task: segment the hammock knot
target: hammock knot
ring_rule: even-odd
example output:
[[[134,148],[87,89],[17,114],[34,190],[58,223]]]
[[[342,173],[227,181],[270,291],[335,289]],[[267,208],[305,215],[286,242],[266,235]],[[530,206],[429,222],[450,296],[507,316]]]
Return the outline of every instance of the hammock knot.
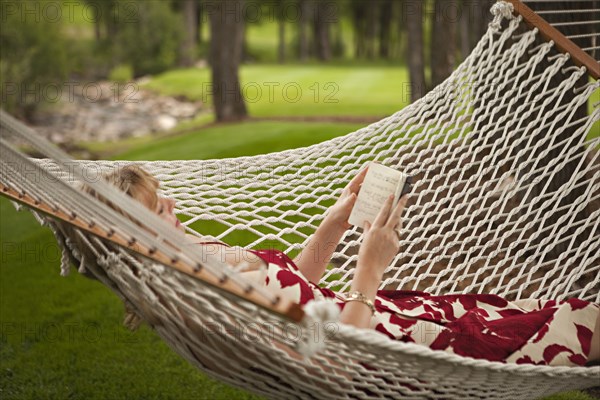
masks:
[[[50,228],[57,240],[58,247],[60,248],[61,254],[60,266],[61,270],[60,275],[64,277],[69,275],[70,271],[70,259],[69,252],[74,248],[71,243],[69,238],[64,236],[53,222],[47,221],[47,224]]]
[[[332,300],[314,300],[304,305],[304,310],[306,315],[303,321],[303,326],[301,330],[302,334],[297,346],[297,351],[306,358],[310,357],[321,350],[325,347],[325,340],[328,334],[331,334],[332,329],[336,326],[335,322],[339,320],[340,311],[339,307]]]
[[[151,266],[144,266],[147,268],[143,268],[139,270],[139,276],[142,281],[147,283],[151,281],[152,281],[153,273],[149,270],[153,267]]]
[[[153,263],[149,269],[150,270],[152,271],[154,275],[161,275],[165,273],[166,272],[166,268],[162,265],[157,263]]]
[[[514,8],[512,4],[507,2],[501,1],[497,1],[491,8],[491,12],[494,16],[493,21],[489,25],[492,29],[496,30],[500,30],[501,26],[501,21],[504,19],[510,19],[514,18],[513,13]]]
[[[23,210],[23,206],[19,203],[15,201],[11,201],[11,202],[15,208],[16,211],[20,211]]]
[[[130,301],[126,300],[124,301],[125,311],[125,315],[123,321],[124,326],[131,331],[136,331],[144,320],[141,317],[136,311],[135,307]]]
[[[79,257],[80,263],[79,267],[78,268],[78,272],[81,274],[85,274],[87,271],[87,269],[85,265],[86,261],[85,259],[85,255],[81,255],[81,257]]]
[[[120,262],[120,258],[117,254],[113,253],[109,253],[105,256],[102,256],[98,257],[98,263],[103,267],[106,269],[109,269],[114,265]]]
[[[64,277],[65,276],[69,275],[70,271],[70,259],[68,254],[68,250],[64,247],[61,246],[61,271],[60,275]]]

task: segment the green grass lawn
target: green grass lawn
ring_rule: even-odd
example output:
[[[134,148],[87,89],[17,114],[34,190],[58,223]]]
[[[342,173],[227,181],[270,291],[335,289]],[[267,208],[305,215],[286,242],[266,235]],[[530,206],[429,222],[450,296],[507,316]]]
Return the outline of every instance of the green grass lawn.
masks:
[[[395,112],[407,105],[410,99],[407,85],[408,77],[406,68],[398,66],[366,66],[362,67],[337,65],[274,65],[247,65],[242,67],[240,74],[242,92],[246,99],[250,115],[255,117],[299,116],[386,116]],[[153,78],[145,87],[168,95],[182,95],[193,100],[201,100],[210,103],[210,72],[208,68],[202,69],[189,69],[170,71]]]
[[[360,128],[360,124],[340,123],[304,123],[269,121],[259,121],[240,124],[226,125],[220,125],[171,137],[167,137],[138,145],[134,148],[118,154],[116,158],[126,160],[148,160],[171,159],[186,160],[230,157],[235,154],[252,155],[263,154],[267,148],[269,152],[281,151],[286,149],[303,147],[349,133]]]
[[[247,65],[242,67],[240,74],[242,92],[246,99],[249,112],[252,117],[334,117],[364,117],[373,122],[380,118],[395,113],[410,103],[410,95],[407,84],[408,74],[405,66],[393,65],[367,65],[359,67],[352,65],[274,65]],[[199,100],[211,104],[210,72],[208,68],[174,70],[154,77],[144,87],[167,95],[184,96],[192,100]],[[588,139],[600,137],[600,121],[594,124],[588,134]],[[600,90],[592,94],[587,106],[592,113],[593,104],[600,102]],[[211,117],[204,117],[205,121]]]

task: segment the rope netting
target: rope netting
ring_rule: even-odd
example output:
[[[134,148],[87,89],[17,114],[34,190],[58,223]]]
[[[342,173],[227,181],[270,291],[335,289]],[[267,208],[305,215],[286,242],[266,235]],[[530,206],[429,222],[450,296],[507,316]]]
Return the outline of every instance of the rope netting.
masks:
[[[434,293],[495,293],[511,299],[533,298],[562,300],[571,296],[600,303],[600,165],[599,108],[597,103],[584,118],[575,111],[586,106],[600,85],[597,81],[581,84],[586,69],[569,65],[569,56],[555,52],[552,43],[539,43],[536,29],[523,31],[520,18],[512,18],[500,2],[493,22],[472,53],[447,80],[422,99],[391,116],[355,132],[313,146],[256,156],[213,160],[138,162],[158,178],[164,195],[177,200],[177,212],[194,235],[248,248],[277,247],[292,256],[304,247],[326,212],[352,177],[369,162],[376,160],[413,176],[413,193],[403,216],[400,251],[387,270],[380,288],[425,290]],[[287,323],[270,312],[94,236],[77,231],[78,241],[60,234],[61,226],[50,223],[81,269],[110,287],[139,313],[173,349],[214,378],[275,398],[465,398],[524,399],[597,384],[600,368],[576,368],[505,364],[472,359],[392,340],[376,332],[337,325],[325,348],[310,359],[294,358],[276,344],[295,348],[311,327]],[[340,241],[320,285],[340,291],[349,290],[361,240],[360,232],[351,227]],[[130,162],[84,161],[75,163],[92,177]],[[72,183],[78,179],[54,161],[40,159],[33,164]],[[26,173],[17,178],[3,164],[1,180],[19,188]],[[28,190],[42,197],[55,195],[38,184],[29,184]],[[87,204],[71,206],[84,215]]]
[[[495,293],[514,299],[527,297],[563,299],[570,296],[600,302],[599,220],[598,134],[599,107],[582,119],[573,118],[575,108],[586,106],[593,92],[598,89],[598,82],[575,86],[586,69],[568,66],[568,55],[553,54],[551,42],[532,47],[536,36],[535,29],[514,38],[520,20],[515,19],[503,30],[490,29],[470,56],[449,79],[418,102],[389,117],[357,132],[309,147],[258,156],[216,160],[153,162],[140,163],[159,178],[165,195],[177,200],[177,212],[194,231],[241,247],[276,247],[292,255],[301,250],[347,182],[369,161],[376,160],[414,176],[415,184],[404,218],[400,253],[387,271],[383,285],[387,288],[419,289],[436,293],[462,292]],[[342,290],[349,288],[360,242],[360,232],[352,228],[344,236],[321,283]],[[94,162],[85,164],[92,175],[126,164],[122,162]],[[564,75],[558,87],[548,86],[549,79]],[[549,66],[540,71],[536,66],[550,58]],[[566,103],[565,92],[578,92]],[[561,176],[570,167],[569,176]]]

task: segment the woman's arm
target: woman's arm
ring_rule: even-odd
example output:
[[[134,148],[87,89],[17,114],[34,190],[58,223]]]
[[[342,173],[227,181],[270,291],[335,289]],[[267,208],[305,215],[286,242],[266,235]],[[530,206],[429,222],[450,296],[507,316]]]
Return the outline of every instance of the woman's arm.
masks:
[[[384,274],[385,270],[399,250],[399,237],[397,233],[401,226],[400,218],[408,197],[404,195],[392,211],[393,195],[390,195],[375,219],[372,226],[368,221],[365,221],[364,238],[359,251],[357,264],[354,277],[351,286],[351,291],[358,291],[374,303],[378,287]],[[346,324],[353,325],[359,328],[369,328],[372,314],[369,306],[359,301],[352,301],[346,303],[340,315],[340,322]]]
[[[346,229],[337,222],[331,219],[326,216],[310,239],[306,247],[293,260],[300,271],[309,281],[318,284],[333,253]]]
[[[364,294],[370,300],[374,303],[377,290],[383,277],[378,273],[376,269],[364,266],[357,266],[356,272],[351,285],[351,291],[358,291]],[[371,309],[364,303],[357,301],[346,302],[340,316],[340,323],[352,325],[358,328],[369,328],[372,314]]]
[[[355,202],[362,183],[368,170],[368,165],[354,177],[343,190],[335,204],[328,209],[324,219],[311,238],[308,244],[294,260],[294,262],[305,277],[313,283],[318,284],[329,261],[343,234],[350,226],[348,219]]]

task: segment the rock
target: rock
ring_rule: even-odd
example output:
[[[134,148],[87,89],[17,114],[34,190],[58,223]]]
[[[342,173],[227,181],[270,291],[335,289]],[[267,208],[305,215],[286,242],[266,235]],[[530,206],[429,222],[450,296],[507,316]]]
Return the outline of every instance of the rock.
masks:
[[[160,131],[166,131],[174,128],[177,124],[177,119],[174,117],[166,114],[162,114],[155,118],[153,126],[154,126],[155,130]]]
[[[40,112],[35,116],[33,128],[46,137],[57,143],[66,143],[80,141],[115,141],[126,137],[147,135],[157,132],[171,130],[181,121],[193,118],[200,112],[204,111],[202,102],[190,102],[182,98],[165,97],[139,87],[152,78],[144,76],[135,82],[127,84],[118,84],[106,81],[74,84],[71,96],[63,96],[60,101],[51,111]]]

